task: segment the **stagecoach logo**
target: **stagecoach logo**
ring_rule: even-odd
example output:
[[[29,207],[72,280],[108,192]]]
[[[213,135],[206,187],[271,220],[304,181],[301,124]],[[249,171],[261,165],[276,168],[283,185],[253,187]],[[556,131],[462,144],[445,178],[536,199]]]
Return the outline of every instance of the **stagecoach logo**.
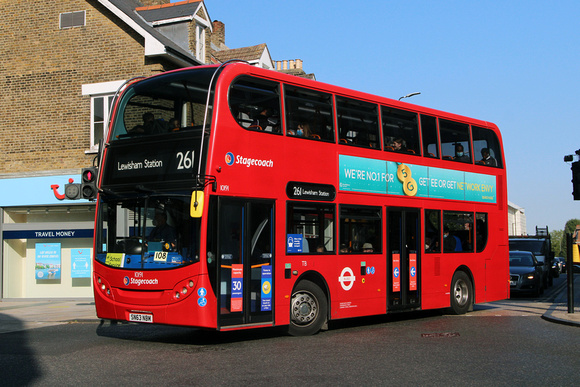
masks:
[[[230,166],[233,165],[234,161],[234,156],[232,152],[227,152],[225,156],[225,160],[226,164]]]
[[[347,291],[351,289],[356,279],[353,272],[350,267],[345,267],[342,271],[340,276],[338,279],[342,287],[345,291]]]
[[[143,285],[157,285],[158,283],[158,279],[156,278],[135,278],[126,276],[123,278],[123,282],[125,286],[134,285],[140,286]],[[139,273],[139,277],[143,274]]]
[[[239,155],[235,156],[232,152],[227,152],[225,156],[225,161],[228,166],[236,165],[240,165],[248,167],[263,167],[272,168],[274,163],[272,159],[263,159],[243,156]]]

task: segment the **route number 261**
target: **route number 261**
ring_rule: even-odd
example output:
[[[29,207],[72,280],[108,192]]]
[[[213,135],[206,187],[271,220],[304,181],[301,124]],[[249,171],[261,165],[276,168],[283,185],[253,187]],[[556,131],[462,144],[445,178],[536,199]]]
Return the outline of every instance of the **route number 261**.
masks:
[[[194,163],[194,151],[188,151],[184,153],[183,152],[179,152],[175,155],[178,160],[178,164],[177,169],[179,170],[186,169],[190,169],[193,167]]]

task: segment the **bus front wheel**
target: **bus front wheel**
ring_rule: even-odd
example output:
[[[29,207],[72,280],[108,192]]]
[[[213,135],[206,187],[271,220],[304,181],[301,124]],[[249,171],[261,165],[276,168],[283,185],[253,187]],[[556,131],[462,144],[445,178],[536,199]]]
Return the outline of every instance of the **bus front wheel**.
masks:
[[[302,280],[296,287],[291,299],[291,303],[289,333],[294,336],[301,336],[312,335],[316,333],[322,328],[326,321],[327,317],[327,300],[325,294],[317,285],[312,282],[307,280]]]
[[[473,305],[473,287],[471,281],[466,273],[462,271],[459,271],[454,274],[452,281],[451,296],[451,309],[453,313],[458,315],[467,313]]]

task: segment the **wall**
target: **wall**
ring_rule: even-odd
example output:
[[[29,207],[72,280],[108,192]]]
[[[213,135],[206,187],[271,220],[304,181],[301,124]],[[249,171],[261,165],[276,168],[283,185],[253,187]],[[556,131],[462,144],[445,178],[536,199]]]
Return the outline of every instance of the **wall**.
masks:
[[[0,86],[3,91],[0,101],[2,116],[0,123],[0,142],[3,150],[0,154],[0,173],[24,172],[78,168],[91,165],[94,154],[86,154],[90,146],[90,96],[81,96],[81,85],[127,79],[140,75],[148,76],[165,69],[170,69],[171,65],[144,58],[143,39],[127,27],[96,1],[72,0],[60,0],[56,2],[25,2],[21,1],[3,2],[0,12],[3,27],[0,36]],[[86,26],[59,30],[60,12],[72,12],[86,10]]]

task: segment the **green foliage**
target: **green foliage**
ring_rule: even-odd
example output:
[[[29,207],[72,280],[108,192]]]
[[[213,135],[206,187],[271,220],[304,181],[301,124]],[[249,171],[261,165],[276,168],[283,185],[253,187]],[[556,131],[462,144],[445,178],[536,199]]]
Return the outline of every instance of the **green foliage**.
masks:
[[[555,257],[559,256],[563,256],[562,253],[562,244],[566,245],[564,232],[563,230],[555,230],[550,232],[552,246],[552,250],[554,253]]]
[[[580,224],[580,219],[571,219],[567,221],[564,228],[564,232],[567,233],[574,233],[576,226]]]
[[[575,226],[580,224],[580,219],[571,219],[566,222],[561,239],[560,244],[560,248],[561,254],[555,256],[561,256],[565,258],[567,257],[566,234],[569,233],[573,234],[576,228],[577,227]],[[553,245],[554,247],[554,243],[553,241]],[[553,246],[553,250],[555,249]]]

